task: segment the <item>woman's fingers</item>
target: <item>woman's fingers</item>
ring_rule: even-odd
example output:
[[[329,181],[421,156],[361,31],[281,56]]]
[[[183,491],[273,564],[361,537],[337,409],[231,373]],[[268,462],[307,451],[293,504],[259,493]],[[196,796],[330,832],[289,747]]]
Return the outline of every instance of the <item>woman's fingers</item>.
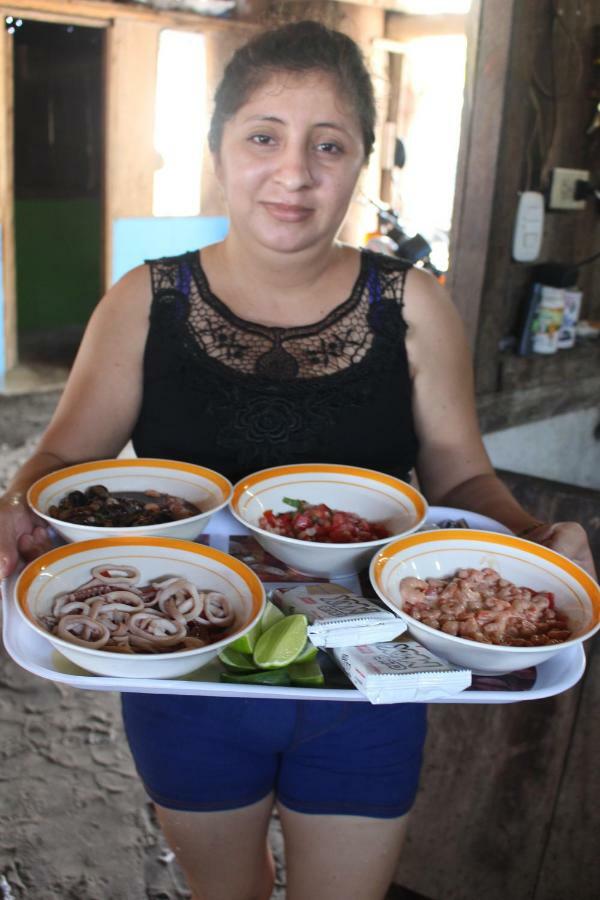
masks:
[[[12,573],[16,566],[18,559],[18,555],[15,548],[7,546],[2,546],[0,549],[0,579],[7,577]]]
[[[553,549],[574,561],[588,572],[593,578],[598,579],[588,538],[586,533],[582,526],[574,522],[562,522],[546,526],[542,526],[531,535],[532,539]]]
[[[36,526],[31,533],[27,533],[20,536],[17,543],[19,552],[25,561],[29,562],[51,549],[52,545],[47,528],[40,526]]]

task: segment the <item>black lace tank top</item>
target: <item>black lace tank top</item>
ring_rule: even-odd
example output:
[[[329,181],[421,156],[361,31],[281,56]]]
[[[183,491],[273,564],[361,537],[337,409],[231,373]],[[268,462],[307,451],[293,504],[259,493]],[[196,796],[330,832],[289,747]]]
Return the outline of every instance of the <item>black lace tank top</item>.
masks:
[[[176,459],[207,466],[235,481],[253,471],[274,465],[307,462],[341,463],[373,468],[408,480],[418,449],[411,408],[411,388],[405,344],[406,325],[402,313],[404,282],[410,264],[363,249],[359,274],[349,298],[317,323],[300,327],[269,327],[241,319],[212,293],[197,251],[150,262],[153,295],[145,354],[142,407],[133,434],[133,445],[138,456]]]

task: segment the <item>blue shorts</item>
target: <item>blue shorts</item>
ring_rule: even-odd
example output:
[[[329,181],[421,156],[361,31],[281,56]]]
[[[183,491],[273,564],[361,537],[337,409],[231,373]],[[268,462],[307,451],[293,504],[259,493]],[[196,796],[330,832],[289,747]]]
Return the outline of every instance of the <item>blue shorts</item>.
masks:
[[[273,792],[283,805],[300,813],[396,818],[411,808],[417,789],[426,729],[426,707],[422,704],[399,704],[376,706],[363,702],[307,701],[197,697],[127,693],[122,696],[125,729],[136,767],[150,797],[164,808],[191,811],[212,811],[238,808],[255,803]]]

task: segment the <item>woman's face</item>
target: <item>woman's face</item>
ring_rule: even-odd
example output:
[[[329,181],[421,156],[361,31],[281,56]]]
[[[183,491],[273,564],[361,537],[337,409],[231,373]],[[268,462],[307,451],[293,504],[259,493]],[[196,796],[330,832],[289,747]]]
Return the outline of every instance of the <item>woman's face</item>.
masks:
[[[269,249],[290,253],[328,244],[333,240],[345,216],[365,156],[361,129],[357,114],[346,98],[337,90],[333,78],[325,73],[312,72],[303,74],[281,72],[257,89],[224,127],[221,146],[215,160],[216,173],[224,191],[232,228],[238,236]]]

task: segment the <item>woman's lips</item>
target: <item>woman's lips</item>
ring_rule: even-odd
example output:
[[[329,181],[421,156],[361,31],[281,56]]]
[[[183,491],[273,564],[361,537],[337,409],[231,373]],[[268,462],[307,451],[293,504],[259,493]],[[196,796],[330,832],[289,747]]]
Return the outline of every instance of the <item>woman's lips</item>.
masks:
[[[278,220],[288,222],[297,222],[305,220],[312,215],[313,209],[308,207],[297,205],[287,204],[272,202],[262,202],[268,213]]]

